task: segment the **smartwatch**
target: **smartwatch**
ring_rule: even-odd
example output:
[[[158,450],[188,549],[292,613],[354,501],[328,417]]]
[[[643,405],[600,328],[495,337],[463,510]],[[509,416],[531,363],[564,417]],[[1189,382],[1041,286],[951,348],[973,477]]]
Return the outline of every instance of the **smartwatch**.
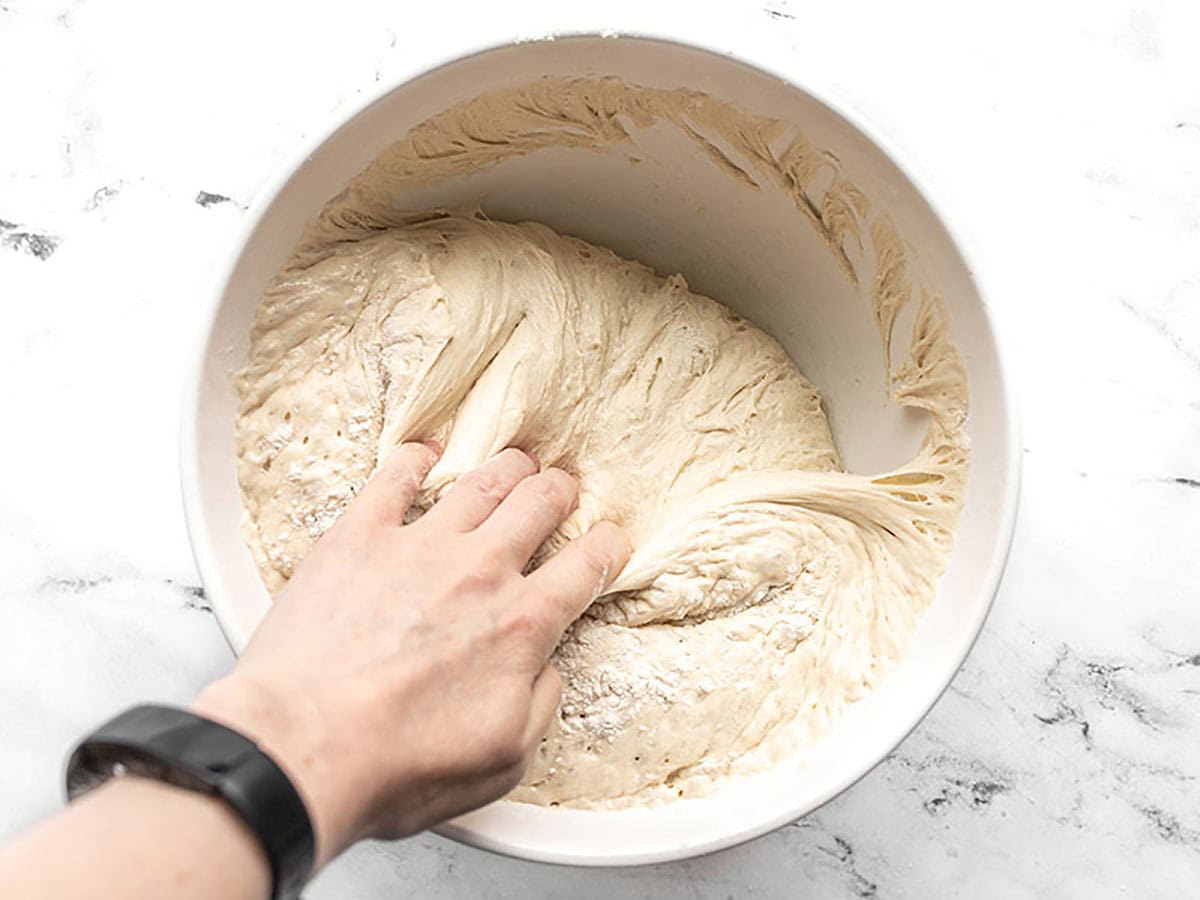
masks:
[[[311,820],[301,797],[281,768],[252,741],[232,729],[190,712],[165,706],[141,705],[124,712],[100,727],[77,746],[67,763],[66,782],[67,798],[71,801],[113,777],[127,773],[145,777],[222,799],[237,813],[261,843],[271,867],[274,900],[293,900],[313,873],[315,838]]]

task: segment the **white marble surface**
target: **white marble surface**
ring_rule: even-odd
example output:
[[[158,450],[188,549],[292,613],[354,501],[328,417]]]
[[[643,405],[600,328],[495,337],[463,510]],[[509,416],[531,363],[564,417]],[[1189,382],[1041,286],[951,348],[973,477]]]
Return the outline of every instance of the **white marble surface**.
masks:
[[[974,653],[931,717],[874,773],[814,815],[750,844],[688,863],[615,871],[570,870],[502,859],[431,836],[353,852],[311,888],[311,897],[669,897],[1182,896],[1200,891],[1200,62],[1200,11],[1193,0],[1043,4],[725,2],[709,13],[699,4],[618,3],[584,13],[546,4],[414,4],[361,0],[326,4],[115,0],[0,0],[0,747],[0,838],[58,806],[62,758],[76,735],[129,702],[151,698],[182,701],[231,662],[192,567],[176,483],[177,399],[211,269],[255,192],[298,139],[367,87],[462,46],[582,24],[675,31],[786,53],[795,76],[829,83],[897,142],[975,238],[1023,395],[1025,484],[1017,538],[996,609]]]

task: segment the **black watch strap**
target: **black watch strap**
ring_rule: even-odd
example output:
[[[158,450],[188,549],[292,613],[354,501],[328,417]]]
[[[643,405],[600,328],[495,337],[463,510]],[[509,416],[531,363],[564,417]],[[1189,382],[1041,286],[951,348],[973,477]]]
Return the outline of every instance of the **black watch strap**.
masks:
[[[141,705],[116,716],[79,744],[69,759],[66,778],[68,799],[73,799],[118,774],[129,772],[221,798],[240,816],[261,842],[272,869],[274,898],[296,898],[313,871],[315,840],[311,820],[300,796],[282,769],[249,739],[227,727],[184,710],[154,705]]]

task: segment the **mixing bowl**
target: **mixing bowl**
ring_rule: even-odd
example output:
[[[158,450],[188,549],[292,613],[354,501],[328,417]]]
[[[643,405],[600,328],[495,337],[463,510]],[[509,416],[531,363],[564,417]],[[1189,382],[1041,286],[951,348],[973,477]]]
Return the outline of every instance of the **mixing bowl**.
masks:
[[[583,147],[546,149],[406,191],[388,200],[404,209],[477,203],[494,219],[539,221],[644,262],[663,274],[682,272],[693,290],[721,300],[777,338],[823,395],[842,457],[850,470],[879,472],[911,458],[925,428],[924,416],[889,400],[880,341],[869,298],[874,281],[871,222],[886,214],[905,243],[917,286],[943,296],[953,335],[967,369],[971,399],[969,430],[973,450],[965,504],[949,566],[906,654],[872,693],[851,707],[817,746],[760,774],[729,782],[715,794],[651,808],[599,812],[545,808],[502,801],[448,823],[440,832],[471,844],[526,858],[577,864],[615,865],[683,858],[735,844],[794,820],[835,796],[876,765],[923,717],[949,683],[981,629],[1000,579],[1013,529],[1018,483],[1016,416],[980,286],[954,235],[921,187],[878,138],[834,103],[776,74],[723,53],[652,37],[576,36],[493,47],[458,59],[389,87],[332,124],[258,199],[214,289],[212,315],[185,401],[182,440],[182,479],[187,519],[197,564],[214,611],[233,649],[243,648],[270,603],[242,539],[233,436],[237,401],[231,378],[247,356],[248,332],[261,291],[292,251],[306,222],[388,146],[429,117],[487,90],[530,83],[545,76],[612,77],[641,86],[701,91],[746,112],[777,119],[799,130],[822,162],[808,189],[809,210],[768,180],[755,190],[714,163],[713,155],[678,129],[629,124],[630,140],[603,151]],[[821,194],[837,176],[853,186],[863,226],[845,240],[862,247],[851,279],[821,234]],[[906,315],[897,328],[897,356],[907,347]]]

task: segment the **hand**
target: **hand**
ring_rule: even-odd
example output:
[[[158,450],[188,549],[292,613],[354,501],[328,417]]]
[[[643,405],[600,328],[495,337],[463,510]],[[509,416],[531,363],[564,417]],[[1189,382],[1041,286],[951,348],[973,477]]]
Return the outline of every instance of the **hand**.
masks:
[[[277,599],[231,674],[203,691],[193,708],[254,738],[290,774],[314,818],[320,865],[361,837],[401,837],[501,797],[517,784],[556,712],[562,683],[548,660],[567,626],[611,583],[629,558],[628,539],[616,525],[602,521],[527,576],[522,573],[531,556],[575,507],[577,482],[559,469],[542,470],[523,452],[509,449],[460,479],[419,521],[403,526],[404,516],[438,454],[423,444],[404,444],[391,455],[340,519],[316,544]]]

